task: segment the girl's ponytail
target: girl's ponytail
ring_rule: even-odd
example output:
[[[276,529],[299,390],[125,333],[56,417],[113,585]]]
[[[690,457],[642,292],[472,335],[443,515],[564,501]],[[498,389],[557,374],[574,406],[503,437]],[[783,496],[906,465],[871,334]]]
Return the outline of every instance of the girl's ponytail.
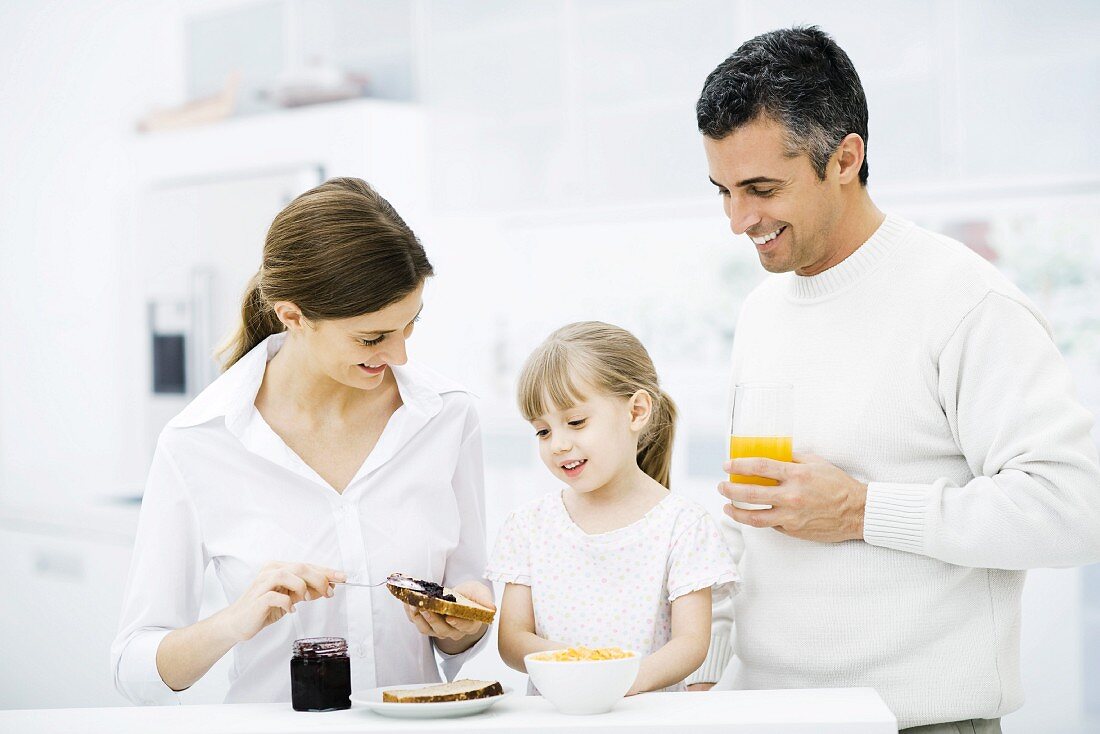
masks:
[[[262,269],[253,276],[246,287],[241,309],[241,320],[235,332],[225,344],[218,350],[218,354],[224,358],[223,370],[226,370],[269,336],[285,329],[272,308],[267,304],[262,295],[261,278]]]
[[[666,488],[670,488],[670,475],[677,411],[675,404],[667,393],[658,388],[653,400],[653,410],[647,430],[640,441],[637,456],[638,466],[648,475]]]

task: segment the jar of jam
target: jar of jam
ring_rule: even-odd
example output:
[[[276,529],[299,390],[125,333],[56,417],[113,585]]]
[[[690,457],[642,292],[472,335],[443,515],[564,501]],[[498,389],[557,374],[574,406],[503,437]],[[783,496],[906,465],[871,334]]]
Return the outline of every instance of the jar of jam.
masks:
[[[294,640],[291,664],[291,688],[293,709],[299,711],[327,711],[349,709],[351,704],[350,660],[347,650],[347,642],[344,638],[327,637]]]

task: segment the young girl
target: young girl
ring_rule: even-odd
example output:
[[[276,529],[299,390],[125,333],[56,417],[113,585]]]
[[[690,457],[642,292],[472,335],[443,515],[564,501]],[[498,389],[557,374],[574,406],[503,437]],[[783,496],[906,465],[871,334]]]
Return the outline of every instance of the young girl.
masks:
[[[519,379],[518,398],[521,411],[534,428],[542,461],[567,487],[543,497],[512,514],[502,528],[485,578],[506,583],[499,625],[499,653],[509,666],[525,673],[525,654],[580,645],[591,647],[619,646],[644,656],[631,693],[659,690],[683,690],[682,681],[704,662],[710,638],[712,592],[727,594],[738,579],[736,567],[715,523],[704,508],[667,490],[676,411],[672,400],[660,388],[653,364],[643,345],[628,331],[602,322],[579,322],[557,329],[529,358]]]

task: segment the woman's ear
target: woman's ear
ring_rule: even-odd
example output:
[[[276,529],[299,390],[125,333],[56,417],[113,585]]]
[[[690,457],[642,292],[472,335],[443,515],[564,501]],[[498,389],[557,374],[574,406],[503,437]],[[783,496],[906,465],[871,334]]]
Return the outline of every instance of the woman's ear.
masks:
[[[303,328],[308,323],[301,311],[294,303],[287,301],[279,301],[274,303],[272,307],[281,323],[290,331]]]
[[[644,429],[652,415],[653,409],[653,397],[645,390],[639,390],[632,395],[629,400],[629,404],[631,416],[631,421],[630,425],[631,429],[640,432]]]

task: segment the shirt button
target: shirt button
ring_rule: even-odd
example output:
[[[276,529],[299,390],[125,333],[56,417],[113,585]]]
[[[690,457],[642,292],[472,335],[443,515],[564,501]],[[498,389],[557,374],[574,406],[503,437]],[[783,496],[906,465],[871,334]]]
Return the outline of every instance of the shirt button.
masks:
[[[360,643],[355,647],[355,652],[357,656],[362,658],[367,656],[367,645]]]

